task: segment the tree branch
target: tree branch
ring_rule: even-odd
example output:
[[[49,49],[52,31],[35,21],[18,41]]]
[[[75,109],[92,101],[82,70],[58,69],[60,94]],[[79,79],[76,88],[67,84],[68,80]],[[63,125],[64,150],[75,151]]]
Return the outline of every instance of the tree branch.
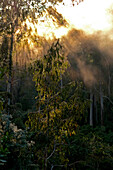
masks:
[[[55,143],[53,151],[50,155],[48,158],[47,156],[47,160],[51,157],[52,157],[52,156],[54,153],[56,148],[56,144]]]

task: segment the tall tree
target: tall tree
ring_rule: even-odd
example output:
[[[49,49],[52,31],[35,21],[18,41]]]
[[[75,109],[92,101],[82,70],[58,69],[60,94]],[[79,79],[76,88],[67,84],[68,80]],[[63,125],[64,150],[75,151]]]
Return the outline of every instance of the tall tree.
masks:
[[[22,23],[27,17],[28,16],[34,20],[38,13],[39,16],[47,7],[48,9],[48,2],[50,2],[50,7],[53,3],[53,5],[59,2],[62,2],[62,0],[52,0],[46,1],[46,0],[42,2],[41,0],[37,1],[37,0],[34,1],[30,0],[1,0],[0,3],[0,35],[3,36],[4,36],[10,40],[9,42],[8,57],[8,75],[9,73],[8,77],[7,92],[9,93],[8,104],[8,109],[9,107],[10,108],[11,100],[11,89],[12,71],[12,66],[13,58],[12,60],[13,55],[13,51],[15,40],[15,35],[16,31],[20,28],[21,31],[21,25]],[[55,15],[55,11],[56,12],[54,9],[54,14],[49,14],[51,15]],[[10,110],[9,108],[8,110],[8,115],[10,111]],[[55,17],[59,16],[58,15],[58,12],[57,14]],[[61,15],[60,16],[61,18]]]

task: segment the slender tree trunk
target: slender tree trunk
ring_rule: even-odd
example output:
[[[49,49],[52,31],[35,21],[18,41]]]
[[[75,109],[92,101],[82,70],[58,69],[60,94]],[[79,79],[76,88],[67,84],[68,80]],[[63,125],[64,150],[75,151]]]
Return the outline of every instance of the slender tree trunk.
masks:
[[[98,124],[98,117],[97,108],[96,97],[94,95],[94,104],[95,112],[95,116],[96,124]]]
[[[47,136],[49,140],[49,122],[50,118],[49,107],[47,105],[47,124],[48,128],[47,126],[48,130],[47,131]]]
[[[108,94],[110,98],[111,88],[111,77],[109,72],[109,76],[108,89]]]
[[[9,59],[9,74],[7,87],[8,97],[8,128],[9,126],[9,116],[10,112],[11,98],[11,86],[12,72],[12,56],[13,48],[14,34],[14,28],[12,24],[11,26],[11,30],[12,28],[11,33],[11,40],[10,38],[11,42],[10,46]]]
[[[49,134],[50,126],[49,122],[50,120],[50,116],[49,103],[49,99],[47,99],[47,139],[49,142]]]
[[[103,94],[101,84],[100,85],[100,100],[101,112],[101,126],[102,126],[104,122],[103,121],[103,108],[104,110],[103,105]]]
[[[90,91],[90,126],[93,126],[93,94],[91,90]]]

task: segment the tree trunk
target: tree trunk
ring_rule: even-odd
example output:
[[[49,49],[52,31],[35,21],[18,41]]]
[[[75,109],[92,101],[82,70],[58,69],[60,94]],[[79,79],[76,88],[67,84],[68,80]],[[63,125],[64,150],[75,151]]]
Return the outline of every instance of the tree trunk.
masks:
[[[12,28],[11,33],[11,42],[10,47],[9,60],[9,74],[7,87],[8,97],[8,127],[9,125],[9,118],[10,112],[11,98],[11,86],[12,72],[12,58],[13,46],[14,32],[14,27],[15,26],[11,25],[11,30]]]
[[[97,108],[96,97],[94,95],[94,102],[95,114],[95,119],[97,125],[98,123],[98,117]]]
[[[111,77],[109,72],[109,76],[108,89],[108,94],[110,98],[111,93],[110,95],[111,91]]]
[[[90,91],[90,126],[93,126],[93,94],[91,90]]]
[[[100,85],[100,100],[101,112],[101,126],[102,126],[104,122],[103,121],[103,94],[101,84]]]

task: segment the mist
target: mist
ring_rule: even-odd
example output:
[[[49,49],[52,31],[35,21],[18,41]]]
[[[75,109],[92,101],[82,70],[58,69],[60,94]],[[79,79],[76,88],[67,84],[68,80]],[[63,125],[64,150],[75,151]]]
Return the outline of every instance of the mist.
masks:
[[[103,82],[107,82],[108,77],[112,68],[113,60],[113,49],[112,51],[113,38],[112,34],[113,28],[113,0],[107,1],[103,1],[103,6],[99,6],[102,2],[102,1],[98,2],[93,0],[91,1],[87,0],[77,6],[73,7],[68,7],[69,12],[73,9],[72,14],[71,12],[68,19],[67,12],[64,11],[67,10],[67,6],[63,6],[64,10],[61,11],[64,18],[66,22],[69,22],[68,26],[55,26],[49,18],[48,19],[49,24],[40,22],[38,26],[38,24],[33,26],[33,23],[29,23],[27,19],[28,26],[30,30],[29,34],[29,38],[22,40],[22,41],[17,48],[14,59],[14,63],[17,63],[22,66],[34,62],[37,58],[41,58],[45,54],[46,54],[52,43],[59,37],[61,43],[64,48],[64,55],[67,57],[70,64],[70,68],[68,69],[70,76],[71,80],[82,79],[87,86],[91,86],[97,84],[101,81]],[[83,14],[81,11],[84,9]],[[58,12],[61,10],[58,8]],[[96,11],[96,17],[95,14],[95,9]],[[87,13],[85,12],[89,9]],[[97,9],[94,8],[97,7]],[[98,14],[101,13],[101,15]],[[99,24],[100,21],[100,26]],[[47,34],[46,32],[47,29]],[[50,35],[49,33],[50,30]]]
[[[66,35],[68,36],[63,37],[61,41],[63,44],[65,48],[66,54],[67,52],[67,57],[71,66],[70,69],[70,77],[71,75],[72,79],[76,79],[78,78],[83,80],[86,85],[91,85],[99,82],[100,81],[105,81],[105,80],[109,73],[113,63],[113,51],[112,49],[113,39],[111,39],[111,31],[105,33],[101,31],[98,31],[92,34],[86,34],[83,30],[79,30],[73,29]]]

